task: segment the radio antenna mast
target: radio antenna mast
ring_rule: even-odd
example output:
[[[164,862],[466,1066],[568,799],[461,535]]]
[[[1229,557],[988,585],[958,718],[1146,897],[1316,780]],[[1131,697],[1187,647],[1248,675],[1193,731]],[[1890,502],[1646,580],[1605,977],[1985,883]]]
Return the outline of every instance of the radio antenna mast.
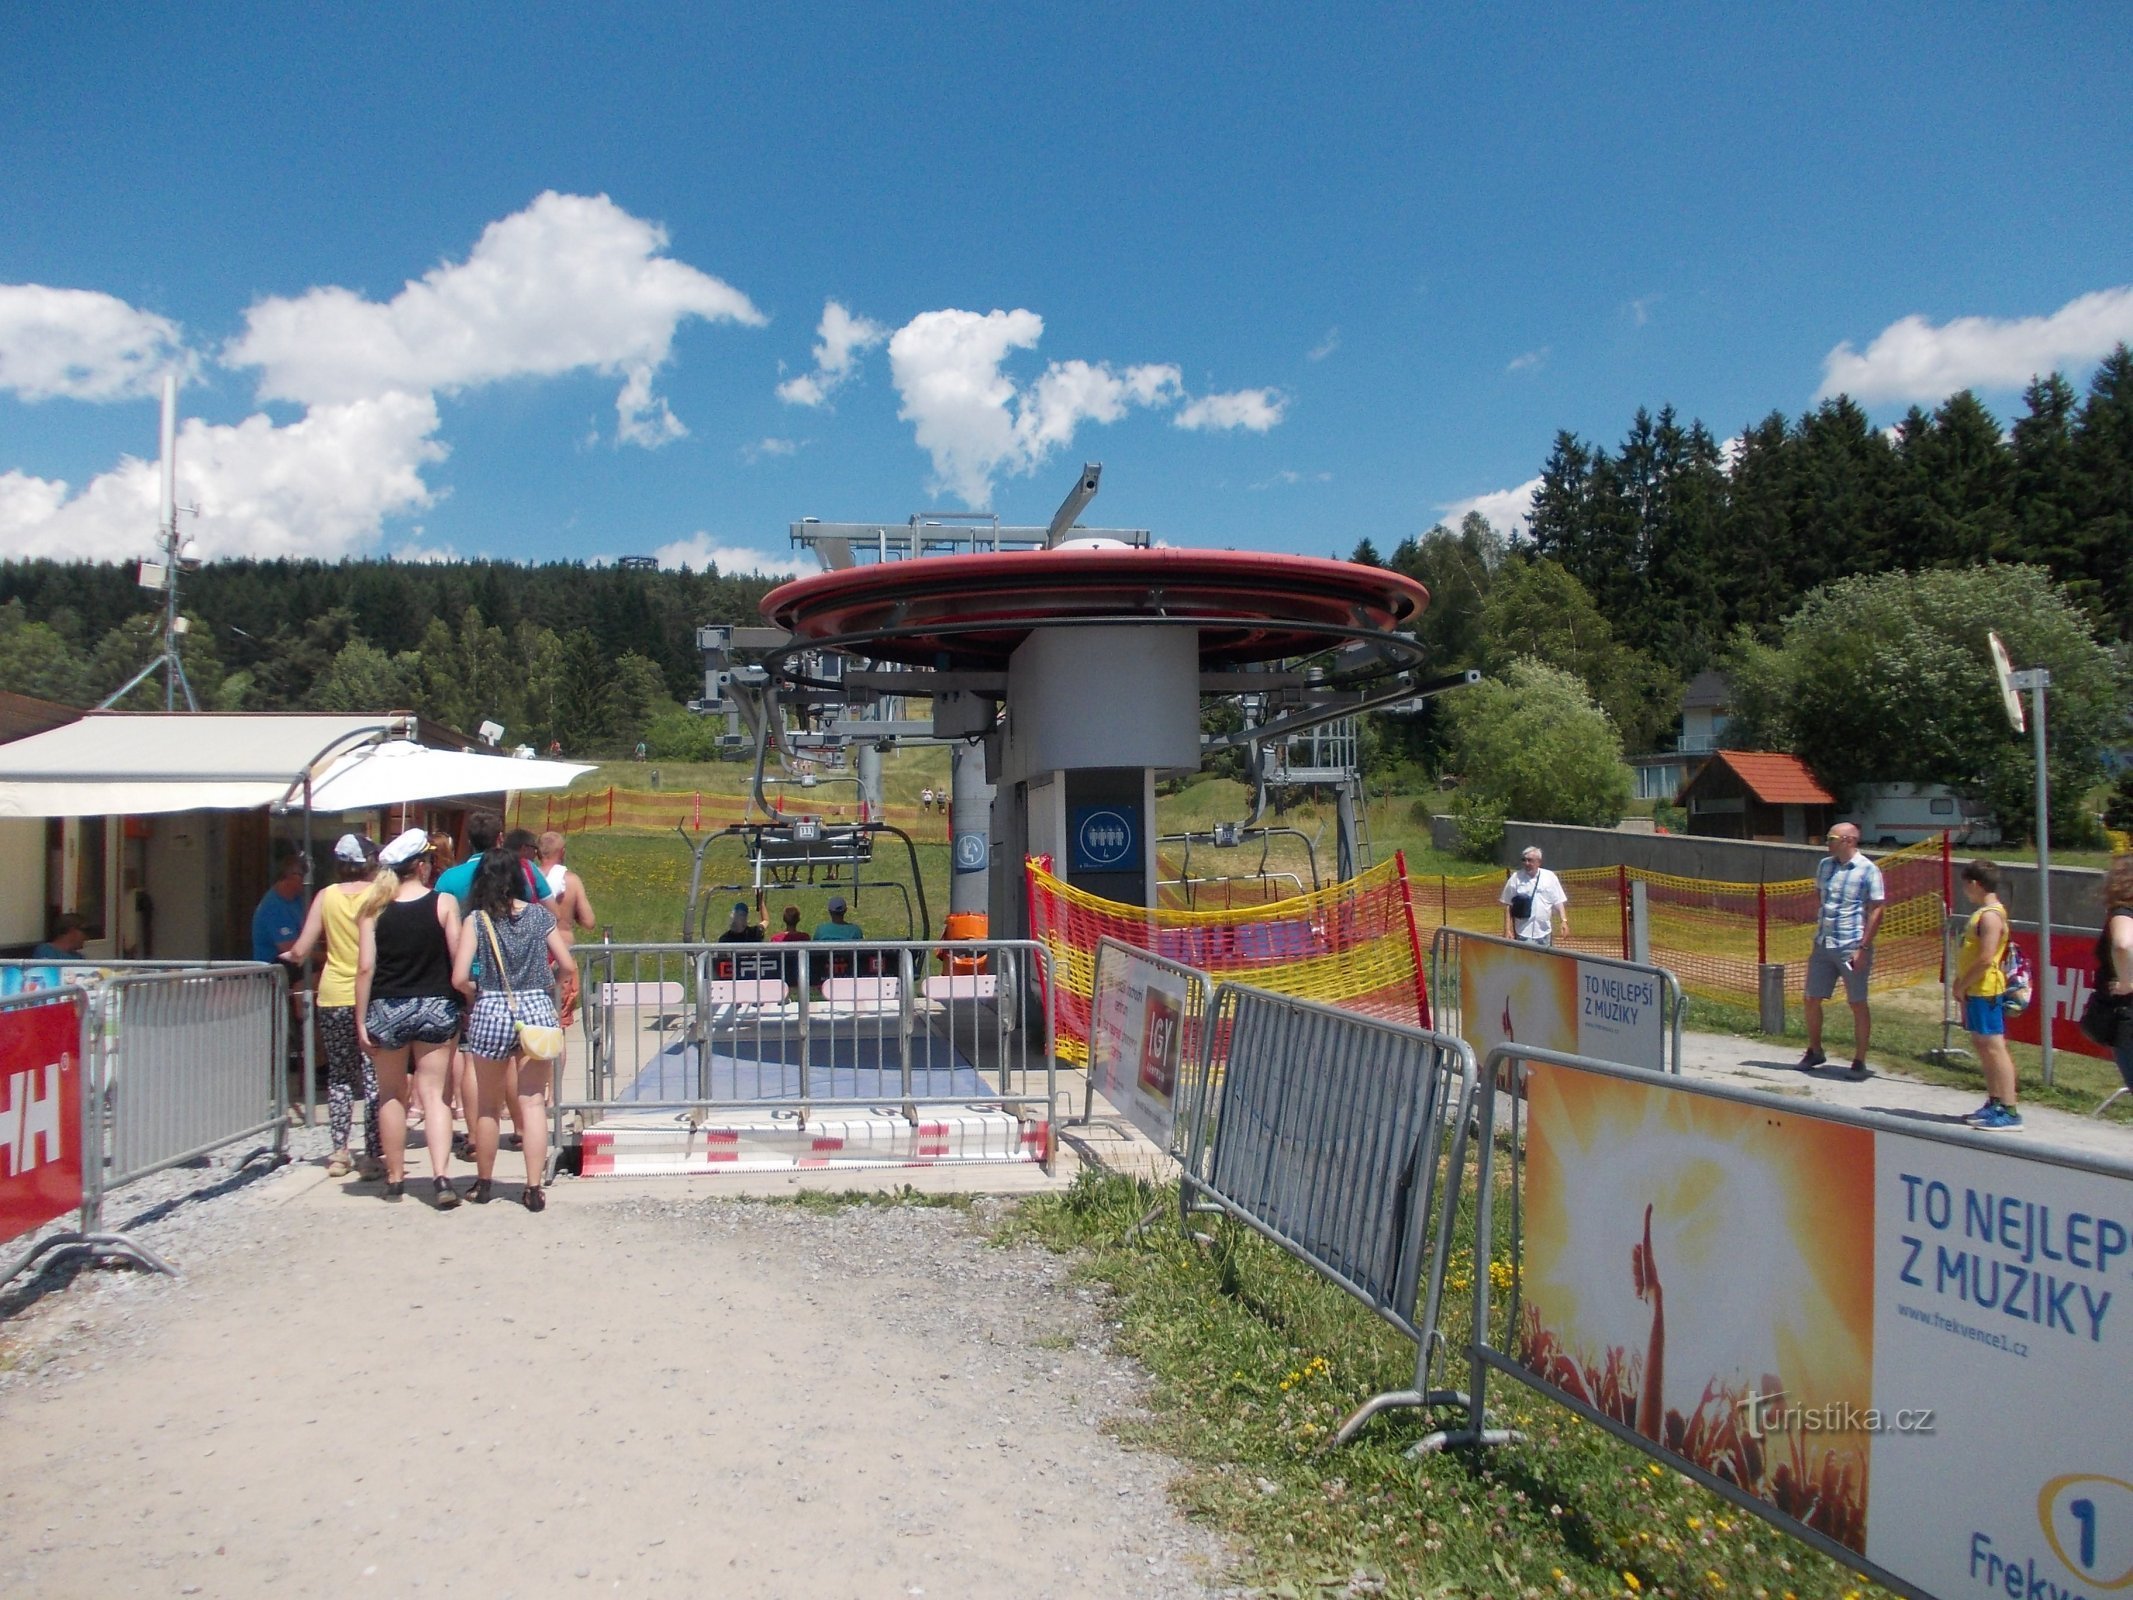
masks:
[[[179,641],[188,628],[178,609],[179,580],[187,555],[179,534],[175,484],[176,380],[175,372],[164,374],[160,421],[160,485],[157,545],[161,560],[141,562],[137,580],[141,587],[164,590],[165,599],[161,650],[148,664],[102,702],[99,709],[108,709],[161,667],[165,676],[165,711],[174,712],[181,689],[187,711],[200,710],[180,657]]]

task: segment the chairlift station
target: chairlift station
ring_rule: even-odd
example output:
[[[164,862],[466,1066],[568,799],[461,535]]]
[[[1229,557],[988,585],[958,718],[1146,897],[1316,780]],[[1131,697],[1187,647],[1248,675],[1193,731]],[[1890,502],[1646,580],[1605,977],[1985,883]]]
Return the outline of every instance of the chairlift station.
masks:
[[[1146,530],[1080,527],[1076,519],[1098,489],[1101,466],[1088,466],[1048,527],[1008,527],[988,515],[919,513],[900,523],[795,522],[790,537],[825,569],[777,588],[761,604],[768,629],[704,628],[707,712],[726,715],[734,744],[746,724],[755,745],[757,803],[773,815],[765,785],[796,780],[801,763],[853,753],[860,795],[879,805],[879,750],[900,740],[945,743],[952,749],[953,912],[986,912],[995,938],[1027,933],[1019,867],[1025,856],[1048,856],[1067,883],[1108,900],[1151,907],[1158,902],[1155,784],[1162,774],[1197,771],[1211,748],[1247,746],[1256,797],[1250,816],[1204,836],[1217,849],[1265,841],[1260,820],[1270,786],[1328,783],[1341,799],[1340,871],[1354,870],[1360,829],[1354,719],[1363,709],[1404,707],[1472,675],[1420,682],[1421,651],[1409,629],[1429,600],[1421,584],[1389,570],[1304,556],[1158,547]],[[1203,735],[1200,707],[1208,696],[1237,699],[1246,724],[1233,734]],[[904,700],[927,700],[931,718],[904,719]],[[785,777],[767,770],[773,748]]]

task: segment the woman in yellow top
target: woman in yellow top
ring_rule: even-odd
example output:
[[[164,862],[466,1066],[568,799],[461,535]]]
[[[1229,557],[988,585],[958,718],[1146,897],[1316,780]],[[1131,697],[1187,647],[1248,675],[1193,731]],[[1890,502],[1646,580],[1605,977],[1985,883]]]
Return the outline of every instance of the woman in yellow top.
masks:
[[[1988,1097],[1983,1106],[1964,1119],[1973,1127],[1986,1131],[2017,1131],[2024,1125],[2017,1106],[2016,1072],[2005,1036],[2005,964],[2011,937],[2006,911],[1998,896],[2001,878],[1997,864],[1981,858],[1966,865],[1961,872],[1962,887],[1973,908],[1959,948],[1954,990],[1963,1007],[1964,1022],[1985,1077]]]
[[[367,1178],[383,1173],[378,1091],[373,1064],[360,1049],[355,1011],[360,946],[359,911],[371,883],[372,847],[367,840],[351,832],[340,837],[333,852],[340,880],[315,896],[297,941],[280,957],[300,970],[323,937],[326,955],[315,998],[318,1033],[326,1064],[330,1129],[333,1148],[326,1167],[329,1176],[346,1176],[354,1165],[350,1150],[354,1096],[359,1087],[364,1099],[368,1154],[361,1175]]]

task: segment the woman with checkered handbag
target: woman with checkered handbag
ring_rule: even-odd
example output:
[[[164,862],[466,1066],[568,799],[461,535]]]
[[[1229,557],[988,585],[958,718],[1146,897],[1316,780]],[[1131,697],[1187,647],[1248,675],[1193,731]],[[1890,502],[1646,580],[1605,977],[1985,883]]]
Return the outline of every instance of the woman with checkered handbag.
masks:
[[[468,914],[462,921],[454,956],[453,983],[470,1001],[463,1046],[475,1074],[475,1104],[466,1109],[474,1143],[477,1178],[466,1198],[478,1204],[489,1201],[499,1135],[498,1119],[509,1068],[516,1064],[516,1124],[521,1132],[526,1175],[522,1201],[528,1211],[542,1211],[547,1138],[545,1099],[551,1063],[560,1050],[561,1032],[551,981],[551,964],[569,965],[571,949],[547,907],[524,900],[526,878],[516,851],[495,848],[482,856],[470,889]]]

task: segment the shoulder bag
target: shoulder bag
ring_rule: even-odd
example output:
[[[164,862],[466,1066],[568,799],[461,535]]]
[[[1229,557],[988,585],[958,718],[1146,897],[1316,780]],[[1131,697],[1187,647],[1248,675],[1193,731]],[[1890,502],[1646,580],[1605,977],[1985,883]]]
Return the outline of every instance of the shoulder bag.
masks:
[[[485,912],[477,913],[484,926],[497,966],[498,977],[504,988],[508,1008],[514,1020],[516,1042],[519,1053],[528,1059],[546,1061],[560,1057],[564,1046],[563,1031],[559,1026],[531,1023],[518,1019],[519,999],[510,982],[508,970],[492,918]]]

